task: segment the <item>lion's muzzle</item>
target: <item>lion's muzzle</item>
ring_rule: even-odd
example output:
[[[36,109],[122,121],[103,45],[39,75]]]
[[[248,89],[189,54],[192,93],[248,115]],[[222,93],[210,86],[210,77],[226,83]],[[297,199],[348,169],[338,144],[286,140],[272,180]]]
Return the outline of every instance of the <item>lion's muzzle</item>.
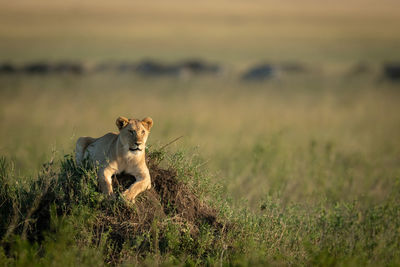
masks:
[[[135,142],[134,145],[129,147],[129,151],[135,152],[136,151],[142,151],[142,149],[140,147],[141,143]]]

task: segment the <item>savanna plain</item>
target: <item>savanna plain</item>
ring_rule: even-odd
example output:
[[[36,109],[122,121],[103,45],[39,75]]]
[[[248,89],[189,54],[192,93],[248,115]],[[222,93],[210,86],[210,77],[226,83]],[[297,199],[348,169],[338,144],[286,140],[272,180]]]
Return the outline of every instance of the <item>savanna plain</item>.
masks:
[[[375,266],[400,266],[400,82],[386,80],[382,73],[382,63],[400,61],[400,4],[396,1],[338,1],[327,3],[311,1],[205,1],[199,3],[180,1],[146,3],[127,1],[107,2],[0,1],[0,60],[18,65],[39,61],[75,61],[90,66],[105,62],[136,62],[148,58],[166,63],[195,58],[219,64],[223,71],[215,75],[210,74],[169,77],[150,77],[128,72],[89,72],[81,74],[0,74],[0,264],[7,266],[180,265],[241,266],[268,265]],[[116,129],[115,120],[120,115],[135,118],[153,117],[154,123],[148,143],[149,164],[153,170],[157,195],[143,194],[133,206],[118,199],[110,201],[97,191],[96,167],[81,168],[74,164],[74,148],[77,137],[84,136],[98,137]],[[288,62],[305,66],[303,71],[279,71],[268,80],[251,82],[240,80],[241,75],[252,65],[266,62],[277,66]],[[177,188],[175,194],[188,197],[168,199],[168,184],[163,191],[163,177]],[[186,216],[182,207],[204,210],[204,215]]]

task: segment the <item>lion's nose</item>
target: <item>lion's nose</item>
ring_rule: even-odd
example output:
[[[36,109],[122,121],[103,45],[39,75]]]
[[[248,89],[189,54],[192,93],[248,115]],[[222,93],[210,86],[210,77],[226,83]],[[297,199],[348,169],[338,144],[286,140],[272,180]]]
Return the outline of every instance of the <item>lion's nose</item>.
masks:
[[[139,142],[135,142],[135,145],[138,146],[142,143]]]

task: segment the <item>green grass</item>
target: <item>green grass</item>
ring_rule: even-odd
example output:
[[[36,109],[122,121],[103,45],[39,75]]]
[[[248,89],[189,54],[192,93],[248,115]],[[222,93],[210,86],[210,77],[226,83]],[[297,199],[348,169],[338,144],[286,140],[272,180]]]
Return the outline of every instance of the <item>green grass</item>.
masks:
[[[5,249],[1,260],[12,265],[33,262],[42,265],[79,263],[85,265],[111,262],[141,264],[176,264],[245,265],[249,264],[340,265],[399,265],[399,211],[400,143],[397,137],[400,131],[399,93],[395,84],[377,82],[377,76],[344,79],[340,75],[322,76],[311,74],[284,76],[279,80],[258,84],[241,83],[231,77],[149,80],[127,75],[53,76],[49,77],[21,76],[4,76],[1,106],[2,126],[1,130],[2,152],[8,159],[2,161],[2,207],[3,211],[2,242]],[[76,170],[70,159],[63,156],[72,152],[76,137],[83,135],[99,136],[113,130],[115,117],[131,114],[136,117],[152,116],[155,122],[149,141],[151,149],[159,147],[179,136],[185,136],[168,147],[169,154],[161,165],[177,170],[183,182],[192,184],[198,194],[218,208],[221,222],[227,225],[226,233],[207,225],[199,234],[189,233],[185,225],[170,223],[173,216],[159,219],[126,242],[117,257],[113,253],[112,237],[108,236],[118,224],[104,231],[104,239],[94,236],[102,211],[122,210],[118,204],[103,202],[97,193],[95,173]],[[48,181],[59,181],[50,186],[55,207],[68,206],[68,210],[53,214],[41,240],[27,242],[24,238],[24,225],[28,230],[30,212],[34,211]],[[60,181],[69,175],[74,173],[80,187],[73,202],[66,202]],[[52,156],[55,164],[41,167]],[[17,202],[21,214],[14,218]]]
[[[96,169],[82,169],[75,166],[73,158],[67,155],[60,163],[51,163],[44,166],[38,177],[24,186],[11,179],[14,175],[7,160],[2,157],[0,169],[1,187],[0,198],[2,202],[1,239],[0,262],[5,265],[20,266],[27,264],[38,266],[61,265],[102,265],[106,263],[118,264],[211,265],[282,265],[353,265],[374,266],[378,265],[395,266],[400,263],[400,234],[398,230],[400,225],[399,180],[384,201],[379,204],[365,206],[362,200],[351,201],[335,201],[325,198],[312,205],[297,203],[286,204],[278,197],[269,195],[264,198],[256,215],[244,207],[232,209],[226,201],[217,197],[220,193],[218,188],[208,186],[203,182],[211,178],[198,171],[196,165],[187,161],[188,155],[180,153],[163,155],[164,165],[178,171],[178,175],[183,183],[192,185],[192,190],[205,192],[209,202],[219,210],[218,224],[201,223],[196,226],[176,219],[179,214],[171,213],[164,217],[157,217],[152,210],[141,210],[141,203],[146,203],[147,195],[138,199],[135,206],[128,206],[119,200],[111,202],[96,190]],[[126,216],[134,221],[144,219],[142,224],[130,223]],[[163,154],[156,151],[151,153],[159,158]],[[144,218],[150,215],[156,216],[150,220]],[[192,178],[185,181],[188,174]],[[195,232],[192,227],[199,227]]]
[[[20,64],[33,61],[79,60],[86,64],[111,61],[135,61],[147,58],[170,62],[191,58],[199,58],[220,63],[226,70],[222,76],[150,79],[128,74],[107,73],[80,75],[0,75],[0,243],[0,264],[13,266],[32,265],[99,265],[111,263],[132,265],[269,265],[400,266],[400,189],[400,85],[381,80],[381,62],[400,60],[399,45],[400,6],[397,0],[360,0],[325,2],[310,0],[294,2],[270,1],[204,1],[197,3],[177,0],[146,3],[131,1],[84,3],[73,1],[42,1],[0,1],[0,60]],[[143,218],[142,207],[152,199],[146,192],[136,207],[105,201],[97,191],[96,170],[75,168],[72,155],[77,138],[83,135],[97,137],[116,129],[114,120],[120,115],[135,118],[152,117],[155,123],[149,139],[150,153],[164,157],[159,166],[177,171],[181,184],[189,187],[197,197],[218,211],[218,222],[226,228],[210,224],[183,223],[175,212],[137,225],[144,226],[119,242],[116,233]],[[248,66],[264,61],[276,63],[289,62],[305,63],[309,72],[292,74],[284,73],[277,78],[261,83],[243,83],[238,78]],[[352,65],[365,61],[371,69],[363,74],[350,76]],[[168,152],[157,154],[158,148],[180,136],[184,136],[166,148]],[[46,218],[42,228],[37,228],[37,218]]]

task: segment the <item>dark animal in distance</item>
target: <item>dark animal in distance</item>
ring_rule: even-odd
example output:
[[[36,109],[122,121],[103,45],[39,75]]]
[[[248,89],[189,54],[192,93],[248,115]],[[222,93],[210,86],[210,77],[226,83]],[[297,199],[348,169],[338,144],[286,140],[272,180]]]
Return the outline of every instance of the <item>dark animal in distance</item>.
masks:
[[[4,73],[5,74],[9,74],[17,72],[17,69],[12,65],[8,63],[2,63],[4,64],[0,64],[0,74]]]
[[[136,72],[142,75],[154,76],[158,75],[171,76],[178,76],[181,74],[181,70],[178,66],[162,64],[154,61],[147,60],[138,64],[136,68]]]
[[[21,71],[24,73],[31,74],[50,74],[54,73],[67,74],[71,73],[72,74],[81,74],[85,71],[82,65],[78,63],[67,62],[51,63],[41,62],[37,62],[35,63],[31,63],[26,65],[22,67]]]
[[[180,68],[194,74],[208,74],[206,73],[212,74],[216,74],[220,72],[221,71],[221,67],[216,64],[208,64],[199,60],[190,60],[180,63],[179,66]]]
[[[249,69],[249,70],[242,75],[242,80],[249,81],[261,81],[266,80],[272,78],[276,76],[277,71],[275,67],[269,64],[265,64],[261,65],[258,65]]]
[[[400,63],[388,63],[383,65],[383,72],[384,78],[389,79],[387,80],[393,81],[400,82]]]
[[[46,74],[50,72],[51,68],[50,64],[43,62],[36,62],[38,63],[33,63],[26,65],[22,68],[22,71],[29,74]]]

